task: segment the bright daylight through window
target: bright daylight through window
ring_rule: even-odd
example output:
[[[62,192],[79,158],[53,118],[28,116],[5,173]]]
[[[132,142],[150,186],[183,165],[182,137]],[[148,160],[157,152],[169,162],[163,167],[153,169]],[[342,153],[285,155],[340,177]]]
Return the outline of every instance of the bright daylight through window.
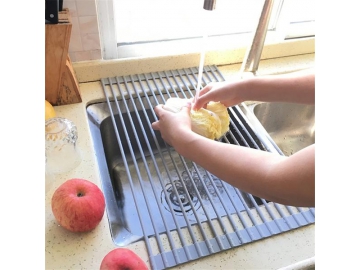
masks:
[[[248,38],[255,29],[265,0],[217,0],[215,10],[209,11],[203,9],[204,0],[154,0],[150,1],[142,0],[98,0],[99,20],[103,44],[109,54],[113,47],[113,55],[106,58],[124,58],[129,57],[163,55],[173,53],[194,52],[199,51],[199,42],[203,36],[209,37],[208,49],[214,49],[226,46],[247,46]],[[314,36],[315,13],[314,0],[275,0],[273,6],[269,24],[266,42],[280,42],[288,38],[294,38]]]

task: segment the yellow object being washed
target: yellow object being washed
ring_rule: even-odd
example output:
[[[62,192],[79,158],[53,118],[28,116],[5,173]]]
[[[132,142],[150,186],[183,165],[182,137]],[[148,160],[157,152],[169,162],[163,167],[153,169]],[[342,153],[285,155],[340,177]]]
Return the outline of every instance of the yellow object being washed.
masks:
[[[54,108],[51,104],[51,103],[46,100],[45,101],[45,121],[51,118],[56,117],[56,113]]]
[[[229,130],[230,118],[226,107],[222,103],[218,102],[209,102],[206,109],[202,108],[196,111],[191,109],[190,114],[192,126],[192,130],[198,134],[211,139],[219,139]],[[174,98],[169,98],[164,105],[164,109],[174,112],[179,112],[186,104],[189,100],[188,99]]]

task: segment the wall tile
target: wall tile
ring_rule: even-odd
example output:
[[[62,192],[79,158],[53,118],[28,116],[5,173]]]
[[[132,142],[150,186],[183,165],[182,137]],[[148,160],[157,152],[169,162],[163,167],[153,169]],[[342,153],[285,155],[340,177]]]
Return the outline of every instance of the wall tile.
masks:
[[[83,61],[92,60],[91,57],[91,51],[83,51],[81,52],[75,52],[76,61]]]
[[[72,29],[69,47],[69,54],[73,62],[79,61],[94,60],[102,59],[99,33],[96,9],[96,4],[95,0],[64,0],[63,4],[63,8],[68,8],[69,10],[73,26],[72,25]]]
[[[89,33],[91,34],[85,34],[81,36],[83,47],[83,48],[85,51],[94,50],[100,49],[100,42],[98,33],[93,34]]]
[[[75,52],[70,52],[69,50],[69,55],[70,59],[72,62],[76,62],[76,57]]]
[[[99,50],[92,50],[91,53],[91,60],[95,60],[102,59],[102,54],[101,49],[97,49]]]
[[[69,11],[71,18],[76,17],[78,16],[77,11],[77,9],[75,0],[64,0],[63,3],[63,8],[68,8],[69,10]]]
[[[91,34],[99,33],[98,28],[97,20],[97,16],[80,16],[82,17],[78,17],[80,30],[82,35],[84,34],[93,33]]]
[[[95,1],[93,0],[76,0],[76,4],[78,12],[78,16],[96,16],[96,8]]]

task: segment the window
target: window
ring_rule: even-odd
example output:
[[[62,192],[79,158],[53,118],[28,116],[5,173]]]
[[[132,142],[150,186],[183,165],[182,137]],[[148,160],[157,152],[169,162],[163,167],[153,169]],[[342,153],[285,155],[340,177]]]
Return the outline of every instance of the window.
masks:
[[[202,46],[201,39],[207,38],[206,50],[213,50],[243,46],[249,46],[249,39],[256,27],[265,0],[217,0],[215,10],[209,11],[203,9],[204,0],[154,0],[150,1],[142,0],[98,0],[98,10],[102,43],[106,55],[105,59],[150,56],[199,52]],[[266,42],[280,42],[290,38],[292,39],[302,37],[314,36],[315,10],[313,0],[275,0],[273,6],[269,24]]]

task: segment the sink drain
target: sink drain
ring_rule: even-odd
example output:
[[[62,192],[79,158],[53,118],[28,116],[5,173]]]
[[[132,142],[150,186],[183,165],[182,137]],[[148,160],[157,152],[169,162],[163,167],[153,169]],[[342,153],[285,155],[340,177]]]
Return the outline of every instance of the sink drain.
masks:
[[[189,192],[182,184],[179,180],[176,180],[171,183],[166,184],[165,189],[161,193],[161,199],[162,203],[168,211],[173,211],[177,214],[182,214],[183,211],[188,213],[193,211],[193,207],[196,211],[200,207],[199,200],[197,196]],[[168,196],[169,202],[166,197],[166,193]]]

